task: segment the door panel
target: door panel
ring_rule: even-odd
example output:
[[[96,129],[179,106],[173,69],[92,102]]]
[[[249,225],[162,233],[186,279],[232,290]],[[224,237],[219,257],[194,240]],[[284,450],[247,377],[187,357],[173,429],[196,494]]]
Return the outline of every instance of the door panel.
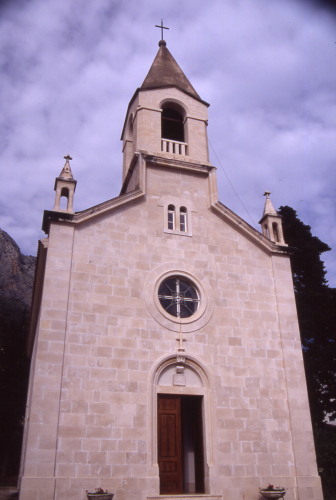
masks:
[[[167,395],[158,395],[158,459],[160,479],[160,494],[177,494],[182,493],[182,471],[181,448],[181,424],[180,401],[180,397]]]

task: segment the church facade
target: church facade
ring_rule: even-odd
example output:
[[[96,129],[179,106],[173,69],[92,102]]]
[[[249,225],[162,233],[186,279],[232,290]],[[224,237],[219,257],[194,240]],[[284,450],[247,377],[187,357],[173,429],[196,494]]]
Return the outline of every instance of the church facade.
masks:
[[[207,134],[207,103],[200,98],[161,39],[158,52],[146,78],[130,100],[123,129],[123,181],[120,196],[78,213],[73,212],[75,185],[68,158],[55,184],[55,208],[44,213],[43,228],[48,236],[40,241],[28,346],[32,360],[20,479],[20,500],[85,500],[86,491],[101,487],[115,493],[115,500],[149,500],[190,498],[258,500],[260,488],[271,484],[288,488],[286,499],[323,499],[317,470],[288,249],[283,239],[281,223],[267,192],[261,234],[217,200],[216,168],[209,162]],[[64,197],[68,205],[59,204]]]

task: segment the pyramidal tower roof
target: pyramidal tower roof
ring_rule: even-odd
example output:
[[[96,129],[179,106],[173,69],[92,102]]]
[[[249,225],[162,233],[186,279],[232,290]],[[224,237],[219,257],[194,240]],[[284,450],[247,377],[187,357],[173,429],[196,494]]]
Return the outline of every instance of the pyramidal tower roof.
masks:
[[[201,100],[199,95],[191,84],[166,46],[166,42],[162,39],[159,43],[159,50],[145,79],[140,89],[150,89],[171,86],[176,86],[176,87],[197,99]]]
[[[121,136],[121,140],[123,138],[126,127],[129,111],[134,100],[140,91],[162,88],[176,87],[185,93],[209,107],[209,103],[201,99],[201,98],[189,81],[180,67],[166,46],[166,42],[164,40],[160,40],[159,45],[159,49],[146,77],[142,83],[141,87],[137,88],[130,101],[128,106]]]
[[[267,215],[275,215],[277,216],[278,214],[275,209],[270,199],[269,195],[271,194],[270,191],[265,191],[264,196],[266,196],[265,204],[264,208],[263,217]]]
[[[69,180],[73,180],[73,176],[70,165],[69,160],[73,160],[72,159],[69,154],[63,158],[67,161],[66,162],[59,176],[60,179]]]

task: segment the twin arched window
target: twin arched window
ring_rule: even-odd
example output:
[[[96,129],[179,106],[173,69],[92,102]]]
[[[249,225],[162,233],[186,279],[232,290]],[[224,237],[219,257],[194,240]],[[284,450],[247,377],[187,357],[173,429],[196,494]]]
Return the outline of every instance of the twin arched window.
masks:
[[[187,232],[187,211],[186,207],[182,206],[179,209],[179,214],[177,214],[179,217],[177,221],[176,220],[176,213],[175,206],[171,204],[169,205],[168,206],[168,229],[171,230],[177,230],[183,232]]]

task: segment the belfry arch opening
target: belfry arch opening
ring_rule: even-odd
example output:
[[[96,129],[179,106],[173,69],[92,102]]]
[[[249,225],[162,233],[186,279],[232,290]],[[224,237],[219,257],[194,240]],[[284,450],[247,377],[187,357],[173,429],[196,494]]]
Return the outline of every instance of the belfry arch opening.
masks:
[[[164,394],[158,394],[158,458],[160,482],[160,494],[185,494],[196,493],[201,494],[205,492],[204,477],[204,451],[203,428],[203,396]]]
[[[269,234],[268,225],[266,224],[265,223],[262,227],[263,235],[268,238],[269,238]]]
[[[274,241],[278,243],[280,240],[279,238],[278,225],[277,223],[273,223],[272,226],[273,231]]]
[[[184,117],[184,111],[182,107],[175,103],[169,102],[162,105],[161,124],[161,137],[168,140],[180,142],[185,142]]]
[[[64,186],[61,190],[60,199],[60,209],[63,210],[68,210],[69,206],[69,189],[65,187]]]

